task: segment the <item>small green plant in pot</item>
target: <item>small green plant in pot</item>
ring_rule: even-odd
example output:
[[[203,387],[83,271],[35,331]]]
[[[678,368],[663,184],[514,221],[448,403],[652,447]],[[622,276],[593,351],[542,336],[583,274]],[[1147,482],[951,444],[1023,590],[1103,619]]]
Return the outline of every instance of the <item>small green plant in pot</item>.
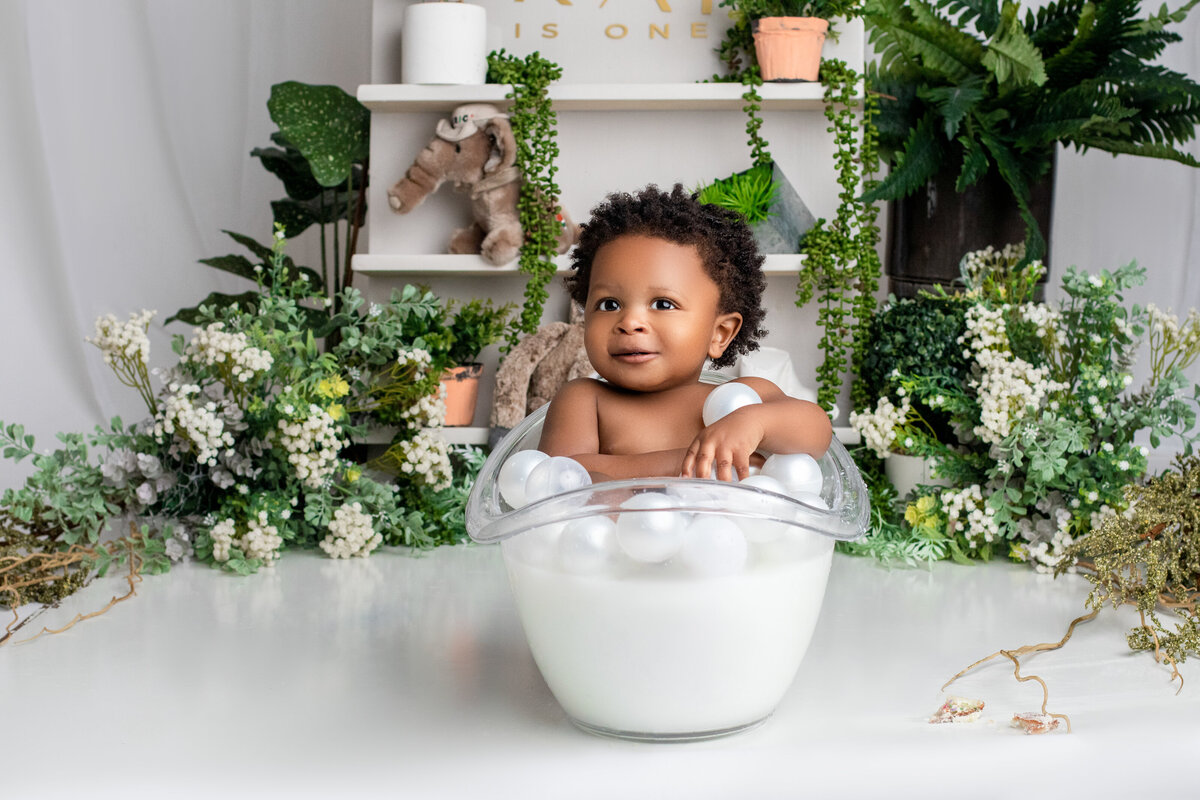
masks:
[[[830,19],[857,16],[861,0],[723,0],[720,6],[728,8],[732,23],[717,51],[730,72],[737,73],[748,67],[759,67],[762,78],[769,81],[817,81],[822,47],[827,34],[836,39],[836,32],[830,23]]]
[[[478,397],[479,382],[484,366],[477,360],[482,350],[504,338],[515,307],[512,303],[497,307],[489,300],[473,299],[460,306],[449,327],[449,348],[446,354],[448,364],[442,373],[441,383],[445,391],[446,415],[445,423],[448,427],[469,425],[473,419]]]

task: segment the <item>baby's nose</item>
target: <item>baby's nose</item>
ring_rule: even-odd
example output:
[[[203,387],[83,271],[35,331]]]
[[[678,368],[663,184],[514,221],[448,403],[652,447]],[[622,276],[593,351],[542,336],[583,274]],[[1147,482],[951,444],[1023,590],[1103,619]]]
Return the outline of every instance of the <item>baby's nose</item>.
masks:
[[[618,330],[623,333],[633,333],[645,331],[646,327],[645,322],[640,315],[632,311],[628,311],[619,317],[617,324]]]

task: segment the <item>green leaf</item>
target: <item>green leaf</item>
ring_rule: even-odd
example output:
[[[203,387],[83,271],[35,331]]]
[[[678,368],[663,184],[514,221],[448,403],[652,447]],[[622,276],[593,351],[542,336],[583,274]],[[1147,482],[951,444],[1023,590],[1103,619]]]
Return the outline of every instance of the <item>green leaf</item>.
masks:
[[[211,321],[209,317],[201,313],[200,309],[203,305],[218,308],[227,308],[234,305],[250,313],[254,313],[257,309],[259,300],[261,296],[258,291],[250,291],[237,295],[231,295],[215,292],[209,294],[201,303],[196,306],[181,309],[173,315],[165,320],[164,325],[177,320],[193,325],[200,325]]]
[[[995,34],[988,43],[986,54],[981,63],[994,75],[1000,88],[1010,83],[1016,86],[1031,84],[1039,86],[1046,82],[1047,75],[1040,51],[1032,42],[1017,18],[1017,3],[1006,1],[1001,12],[1001,22]]]
[[[301,153],[293,148],[284,149],[269,147],[252,149],[250,156],[259,158],[264,167],[282,181],[288,197],[297,200],[307,200],[319,194],[323,188],[313,177],[311,168]]]
[[[931,110],[912,130],[901,151],[897,156],[897,163],[889,175],[873,189],[865,193],[860,200],[865,203],[872,203],[881,200],[892,200],[908,196],[914,193],[940,169],[944,156],[941,141],[935,132],[936,116]]]
[[[369,122],[370,112],[354,98],[337,86],[316,86],[293,81],[273,85],[268,105],[271,117],[287,140],[301,152],[311,167],[314,179],[324,187],[336,186],[350,178],[354,161],[362,161],[368,157]]]

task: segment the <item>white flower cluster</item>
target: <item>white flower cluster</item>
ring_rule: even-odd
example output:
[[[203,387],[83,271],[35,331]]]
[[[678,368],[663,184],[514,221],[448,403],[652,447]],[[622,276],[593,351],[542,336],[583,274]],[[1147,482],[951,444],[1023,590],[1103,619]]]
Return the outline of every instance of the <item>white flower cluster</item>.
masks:
[[[444,425],[446,414],[446,387],[440,383],[438,389],[435,393],[421,398],[418,402],[401,413],[400,418],[417,426],[440,427]]]
[[[1013,425],[1031,411],[1040,408],[1050,393],[1068,388],[1066,384],[1048,380],[1048,368],[1038,368],[1014,355],[1009,348],[1003,310],[991,310],[976,304],[968,310],[966,317],[967,331],[958,341],[968,346],[964,356],[975,360],[982,372],[970,382],[977,392],[981,409],[981,424],[974,428],[974,433],[987,443],[998,443],[1011,432]]]
[[[328,523],[329,534],[319,542],[319,546],[332,558],[367,557],[382,542],[382,536],[373,530],[371,516],[363,512],[359,502],[341,506],[334,511],[333,519]]]
[[[1069,531],[1071,513],[1065,508],[1061,507],[1054,510],[1052,518],[1041,522],[1053,525],[1053,530],[1049,537],[1034,542],[1024,547],[1021,553],[1024,560],[1033,563],[1037,572],[1045,574],[1051,574],[1064,558],[1066,548],[1075,542]],[[1071,567],[1066,571],[1074,572],[1075,568]]]
[[[162,443],[169,437],[175,437],[185,443],[189,449],[194,449],[198,462],[211,466],[216,464],[221,451],[234,445],[234,438],[226,428],[225,421],[219,412],[217,402],[210,400],[202,404],[193,402],[192,397],[202,396],[199,385],[170,383],[165,396],[163,406],[154,419],[153,434],[157,442]]]
[[[446,488],[450,485],[452,473],[447,444],[442,436],[432,431],[421,430],[411,439],[399,443],[395,446],[399,451],[399,468],[402,473],[413,476],[426,485],[436,490]]]
[[[1025,322],[1033,324],[1036,329],[1037,336],[1044,339],[1053,335],[1055,341],[1062,346],[1067,342],[1065,332],[1058,327],[1062,316],[1060,312],[1044,303],[1025,303],[1018,310],[1021,317]]]
[[[315,404],[310,404],[307,416],[301,419],[281,419],[278,423],[278,440],[288,454],[288,460],[293,466],[297,477],[309,488],[320,488],[325,477],[335,469],[339,452],[347,445],[340,437],[335,421],[329,413]]]
[[[397,366],[402,369],[410,366],[413,370],[413,381],[419,381],[425,377],[432,363],[432,357],[429,352],[421,348],[414,348],[410,350],[400,349],[397,356]]]
[[[896,437],[896,429],[905,422],[912,405],[907,395],[902,396],[900,406],[894,405],[887,395],[880,398],[873,412],[861,414],[851,412],[849,419],[851,427],[858,431],[867,447],[873,451],[879,458],[887,458],[890,453],[890,448]]]
[[[952,534],[959,532],[963,533],[969,545],[974,549],[985,543],[990,543],[1000,538],[1000,527],[994,516],[994,509],[988,506],[979,485],[974,484],[960,490],[946,489],[941,494],[941,501],[947,516],[948,532]]]
[[[94,336],[84,339],[100,349],[106,364],[112,364],[115,359],[124,359],[148,364],[150,344],[147,334],[149,322],[157,311],[143,310],[139,313],[131,313],[128,322],[119,322],[114,315],[108,314],[96,320]]]
[[[1162,340],[1161,348],[1168,350],[1189,350],[1200,346],[1200,312],[1193,308],[1182,325],[1177,316],[1168,311],[1162,311],[1154,303],[1146,305],[1150,326]]]
[[[213,559],[222,563],[228,561],[236,532],[235,521],[231,518],[226,518],[217,523],[211,528],[209,533],[212,544]]]
[[[231,554],[231,549],[235,544],[241,549],[247,558],[263,560],[265,566],[272,566],[278,557],[283,540],[275,526],[269,524],[267,511],[260,511],[255,517],[249,520],[246,533],[242,537],[237,537],[236,522],[231,518],[223,519],[212,527],[209,534],[212,542],[214,561],[227,562]]]
[[[249,346],[247,335],[243,332],[233,333],[225,331],[223,322],[215,322],[196,330],[181,359],[182,362],[201,363],[210,366],[229,363],[231,376],[240,383],[248,382],[256,375],[269,369],[273,363],[273,356],[266,350]]]

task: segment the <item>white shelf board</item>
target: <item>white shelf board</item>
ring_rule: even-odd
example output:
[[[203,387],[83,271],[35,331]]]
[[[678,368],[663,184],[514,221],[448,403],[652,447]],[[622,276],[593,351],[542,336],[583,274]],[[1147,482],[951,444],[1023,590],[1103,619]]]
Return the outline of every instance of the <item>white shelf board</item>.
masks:
[[[517,261],[495,267],[476,255],[420,254],[385,254],[363,253],[352,256],[352,268],[356,273],[379,277],[396,276],[428,277],[513,275],[518,273]],[[778,254],[765,256],[764,272],[768,274],[792,274],[797,273],[805,257],[799,254]],[[558,274],[571,272],[570,261],[568,255],[559,255],[556,259]]]
[[[640,111],[741,110],[744,104],[742,97],[746,87],[738,83],[616,83],[612,84],[557,84],[550,87],[549,93],[556,111]],[[369,110],[382,112],[447,111],[463,103],[488,102],[506,109],[512,102],[504,97],[510,89],[507,85],[494,84],[466,85],[366,84],[358,86],[357,97]],[[819,110],[823,107],[824,86],[818,83],[766,83],[759,88],[763,111]]]

